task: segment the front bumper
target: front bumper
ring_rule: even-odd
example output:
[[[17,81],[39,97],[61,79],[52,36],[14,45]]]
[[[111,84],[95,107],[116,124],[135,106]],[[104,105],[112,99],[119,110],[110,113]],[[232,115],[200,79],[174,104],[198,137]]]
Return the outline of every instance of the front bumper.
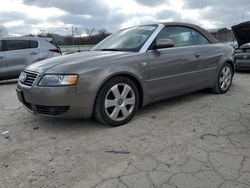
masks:
[[[16,91],[19,101],[24,104],[25,109],[34,114],[50,117],[76,118],[80,118],[85,119],[90,118],[92,115],[95,97],[95,94],[91,93],[76,93],[76,86],[54,87],[26,86],[19,82],[17,85]]]
[[[236,59],[235,62],[235,66],[236,70],[250,70],[250,59],[242,60],[240,60]]]

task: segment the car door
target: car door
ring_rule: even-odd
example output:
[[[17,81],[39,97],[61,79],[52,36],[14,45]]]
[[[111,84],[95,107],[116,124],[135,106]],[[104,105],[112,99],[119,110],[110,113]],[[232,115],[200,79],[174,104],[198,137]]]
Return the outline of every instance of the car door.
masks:
[[[197,88],[202,87],[203,79],[202,67],[203,61],[206,61],[202,58],[203,53],[201,49],[201,45],[195,45],[192,34],[193,29],[185,27],[179,26],[166,26],[158,35],[155,40],[162,39],[171,39],[175,46],[171,48],[159,49],[153,49],[153,43],[147,53],[149,65],[149,81],[148,79],[149,95],[152,97],[159,97],[168,95],[172,96],[178,93],[184,93],[188,91],[194,90]],[[203,44],[209,44],[208,40],[204,39]]]
[[[8,79],[8,66],[7,68],[5,53],[3,49],[4,49],[3,46],[1,39],[0,42],[0,80],[4,79]]]
[[[195,50],[195,54],[198,58],[200,63],[200,67],[199,71],[202,76],[199,79],[201,86],[205,88],[206,87],[212,87],[217,76],[217,74],[218,64],[221,58],[223,52],[220,51],[218,44],[211,44],[203,35],[198,32],[194,30],[192,30],[191,35],[192,33],[192,38],[193,44],[196,48]]]
[[[28,40],[18,39],[16,40],[5,40],[6,50],[6,54],[7,64],[9,69],[9,73],[11,77],[18,77],[18,76],[23,69],[30,64],[38,60],[39,56],[38,42],[34,40]]]

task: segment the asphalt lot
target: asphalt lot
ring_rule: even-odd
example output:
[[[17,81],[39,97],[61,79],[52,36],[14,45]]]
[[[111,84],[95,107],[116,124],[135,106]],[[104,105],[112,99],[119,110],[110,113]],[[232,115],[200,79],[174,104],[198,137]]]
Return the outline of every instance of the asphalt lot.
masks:
[[[65,188],[159,188],[218,188],[245,188],[250,187],[250,73],[237,73],[230,91],[224,95],[217,95],[203,91],[153,104],[139,111],[133,121],[122,127],[112,128],[104,126],[92,120],[65,120],[51,119],[34,116],[25,111],[17,100],[15,93],[15,82],[0,82],[0,133],[9,131],[8,135],[0,135],[0,188],[13,188],[17,187],[24,188],[35,187],[52,188],[56,187]]]

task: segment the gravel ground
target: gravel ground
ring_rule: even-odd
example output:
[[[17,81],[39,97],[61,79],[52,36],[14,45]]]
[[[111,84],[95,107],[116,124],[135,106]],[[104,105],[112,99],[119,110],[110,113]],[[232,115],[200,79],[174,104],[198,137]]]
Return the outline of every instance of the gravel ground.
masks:
[[[25,111],[17,100],[15,93],[15,82],[0,82],[0,134],[9,130],[9,134],[0,135],[0,188],[13,188],[17,187],[24,188],[52,188],[56,187],[63,188],[175,188],[218,188],[246,188],[250,186],[250,73],[237,73],[230,91],[224,95],[217,95],[203,91],[153,104],[139,111],[133,120],[127,125],[115,128],[106,127],[92,120],[67,120],[51,119],[35,116]]]

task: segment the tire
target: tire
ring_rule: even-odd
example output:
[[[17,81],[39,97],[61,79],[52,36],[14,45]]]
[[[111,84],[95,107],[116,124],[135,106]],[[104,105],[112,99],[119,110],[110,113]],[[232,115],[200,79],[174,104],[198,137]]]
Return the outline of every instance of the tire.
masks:
[[[104,124],[115,127],[118,126],[123,125],[130,121],[133,117],[139,106],[139,93],[138,89],[135,84],[132,80],[126,77],[122,76],[119,76],[112,78],[105,83],[101,88],[97,95],[95,104],[94,109],[94,115],[95,119]]]
[[[233,71],[232,67],[229,63],[225,63],[220,70],[218,76],[215,86],[212,89],[213,92],[219,94],[223,94],[227,92],[230,88],[232,83],[233,75]]]

